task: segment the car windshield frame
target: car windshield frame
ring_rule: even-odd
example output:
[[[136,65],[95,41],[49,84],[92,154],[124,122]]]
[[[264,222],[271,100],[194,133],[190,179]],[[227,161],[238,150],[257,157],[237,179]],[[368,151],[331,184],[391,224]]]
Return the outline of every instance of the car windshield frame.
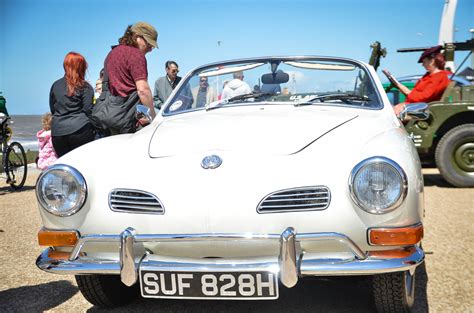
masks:
[[[230,66],[237,65],[241,66],[253,64],[259,67],[259,63],[265,64],[275,62],[281,63],[292,62],[326,62],[345,63],[351,65],[364,71],[373,87],[376,95],[376,100],[379,106],[358,106],[343,104],[338,104],[339,107],[347,107],[368,110],[381,110],[385,107],[378,87],[371,72],[370,72],[367,64],[353,59],[341,57],[321,56],[267,56],[265,57],[245,58],[215,62],[197,67],[190,71],[185,75],[166,101],[160,113],[163,117],[205,110],[207,108],[196,108],[185,110],[170,111],[170,107],[175,103],[180,92],[190,81],[195,75],[221,66]],[[232,105],[224,105],[227,107],[238,105],[254,105],[259,103],[272,104],[280,104],[283,102],[270,102],[260,101],[256,103],[232,103]],[[334,106],[334,104],[316,102],[313,104],[322,105],[330,105]],[[295,103],[287,102],[285,104],[292,105]]]

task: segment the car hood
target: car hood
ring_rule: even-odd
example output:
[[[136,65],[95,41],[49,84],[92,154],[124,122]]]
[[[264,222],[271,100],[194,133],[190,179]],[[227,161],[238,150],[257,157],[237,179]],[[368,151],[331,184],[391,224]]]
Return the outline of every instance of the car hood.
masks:
[[[290,111],[287,107],[248,107],[223,108],[210,111],[203,111],[185,114],[166,119],[158,126],[151,140],[149,151],[151,157],[162,157],[209,151],[229,151],[241,153],[285,155],[296,153],[316,140],[342,125],[356,118],[357,114],[353,112],[345,112],[313,107],[297,107]]]

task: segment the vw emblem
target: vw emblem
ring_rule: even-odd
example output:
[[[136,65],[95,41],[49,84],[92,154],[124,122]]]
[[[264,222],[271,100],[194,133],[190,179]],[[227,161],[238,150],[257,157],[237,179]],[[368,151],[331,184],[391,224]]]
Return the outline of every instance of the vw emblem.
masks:
[[[222,164],[222,160],[219,156],[215,155],[212,155],[204,157],[201,163],[201,166],[205,169],[214,169],[218,167]]]

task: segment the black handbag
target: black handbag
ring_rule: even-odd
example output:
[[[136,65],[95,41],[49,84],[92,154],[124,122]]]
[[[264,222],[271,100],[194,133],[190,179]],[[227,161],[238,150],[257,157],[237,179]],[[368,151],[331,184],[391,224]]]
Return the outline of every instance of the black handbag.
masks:
[[[137,91],[135,91],[126,97],[115,96],[110,93],[107,69],[104,66],[104,76],[102,86],[102,92],[93,107],[90,119],[95,128],[99,130],[99,132],[115,134],[134,133],[136,130],[136,106],[139,101],[139,97]]]

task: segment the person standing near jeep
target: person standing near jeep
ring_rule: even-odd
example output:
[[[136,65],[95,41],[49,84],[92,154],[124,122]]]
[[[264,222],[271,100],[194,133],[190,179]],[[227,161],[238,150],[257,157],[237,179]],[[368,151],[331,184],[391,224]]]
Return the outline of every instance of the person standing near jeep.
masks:
[[[396,80],[387,70],[383,70],[383,72],[392,83],[396,87],[406,96],[406,101],[402,103],[393,106],[396,116],[404,109],[406,103],[425,102],[430,102],[439,100],[450,81],[448,76],[452,73],[445,70],[445,57],[441,52],[442,46],[434,46],[424,51],[417,62],[422,64],[427,73],[418,81],[412,91]]]
[[[139,22],[128,26],[124,34],[119,40],[119,45],[112,47],[104,63],[105,67],[104,75],[103,90],[109,92],[103,92],[101,96],[98,100],[99,107],[101,101],[105,101],[104,105],[109,106],[109,111],[105,110],[102,112],[93,112],[93,118],[99,119],[102,127],[110,130],[111,134],[130,133],[135,132],[135,105],[140,103],[146,106],[150,109],[150,114],[154,119],[155,115],[151,90],[147,80],[148,78],[147,63],[145,55],[157,47],[157,38],[158,34],[155,28],[150,24],[143,22]],[[111,112],[115,109],[112,116],[104,116],[105,112]],[[101,111],[98,109],[94,111]]]

